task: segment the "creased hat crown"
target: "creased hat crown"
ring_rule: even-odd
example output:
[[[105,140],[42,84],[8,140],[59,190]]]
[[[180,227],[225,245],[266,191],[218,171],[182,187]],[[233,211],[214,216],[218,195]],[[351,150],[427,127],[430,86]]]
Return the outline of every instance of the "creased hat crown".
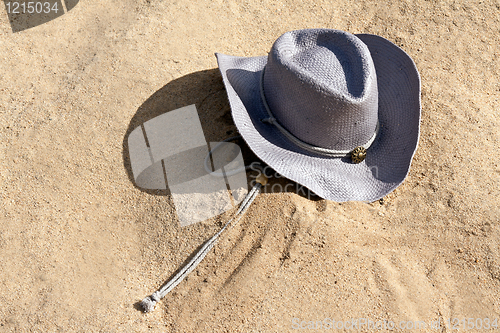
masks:
[[[269,53],[262,84],[266,100],[273,115],[284,128],[302,141],[315,146],[337,150],[351,150],[368,142],[375,132],[378,119],[378,96],[376,70],[368,48],[358,37],[344,31],[321,29],[312,29],[288,32],[277,39]]]

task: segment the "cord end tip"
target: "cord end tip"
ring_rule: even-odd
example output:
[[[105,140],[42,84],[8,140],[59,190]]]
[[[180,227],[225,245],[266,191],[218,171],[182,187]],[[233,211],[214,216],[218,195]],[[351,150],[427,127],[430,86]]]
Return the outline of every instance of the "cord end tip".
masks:
[[[144,313],[150,312],[154,309],[157,302],[158,301],[153,300],[149,295],[142,300],[140,304],[141,304]]]

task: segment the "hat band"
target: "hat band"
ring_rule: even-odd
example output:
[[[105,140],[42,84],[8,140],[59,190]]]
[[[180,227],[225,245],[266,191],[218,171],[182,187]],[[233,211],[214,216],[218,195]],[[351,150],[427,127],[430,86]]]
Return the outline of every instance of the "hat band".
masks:
[[[301,148],[310,152],[330,157],[345,157],[352,156],[353,150],[336,150],[324,148],[312,145],[305,142],[300,139],[281,126],[273,115],[269,107],[264,93],[263,82],[264,75],[265,71],[265,66],[261,73],[260,82],[260,92],[261,98],[269,117],[261,120],[262,122],[266,122],[271,124],[278,128],[279,131],[284,135],[292,142]],[[378,134],[379,130],[379,123],[377,119],[377,123],[375,131],[371,138],[363,145],[359,146],[354,149],[361,147],[365,149],[365,150],[369,148],[375,140]]]

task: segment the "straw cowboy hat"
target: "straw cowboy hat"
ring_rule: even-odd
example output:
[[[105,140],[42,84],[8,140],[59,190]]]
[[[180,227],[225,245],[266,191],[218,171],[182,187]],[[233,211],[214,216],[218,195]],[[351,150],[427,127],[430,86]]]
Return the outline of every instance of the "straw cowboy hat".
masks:
[[[343,31],[323,29],[289,31],[277,39],[268,56],[243,58],[216,54],[236,125],[243,138],[258,157],[282,175],[307,187],[323,198],[338,201],[374,201],[384,196],[400,185],[407,175],[418,143],[420,118],[420,78],[414,63],[404,51],[382,37],[364,34],[354,35]],[[141,307],[148,312],[195,268],[211,250],[225,230],[239,221],[267,181],[262,173],[231,219],[197,251],[178,273],[157,291],[141,300]]]
[[[360,201],[374,201],[383,197],[400,185],[406,177],[419,140],[420,112],[420,78],[416,66],[408,54],[389,41],[379,36],[366,34],[354,35],[343,31],[327,29],[307,29],[287,32],[276,40],[267,56],[251,57],[238,57],[220,54],[216,55],[229,100],[234,121],[240,133],[248,145],[257,156],[281,175],[306,187],[322,198],[339,202],[355,200]]]

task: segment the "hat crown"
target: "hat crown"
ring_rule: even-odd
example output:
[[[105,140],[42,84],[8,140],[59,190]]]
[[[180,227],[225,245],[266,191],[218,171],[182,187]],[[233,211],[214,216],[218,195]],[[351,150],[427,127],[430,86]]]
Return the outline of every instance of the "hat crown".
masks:
[[[290,31],[277,39],[269,53],[262,84],[266,100],[273,115],[284,128],[301,140],[311,145],[334,150],[349,150],[368,142],[375,132],[378,119],[378,96],[376,72],[368,47],[357,37],[349,33],[337,30],[321,29]]]

